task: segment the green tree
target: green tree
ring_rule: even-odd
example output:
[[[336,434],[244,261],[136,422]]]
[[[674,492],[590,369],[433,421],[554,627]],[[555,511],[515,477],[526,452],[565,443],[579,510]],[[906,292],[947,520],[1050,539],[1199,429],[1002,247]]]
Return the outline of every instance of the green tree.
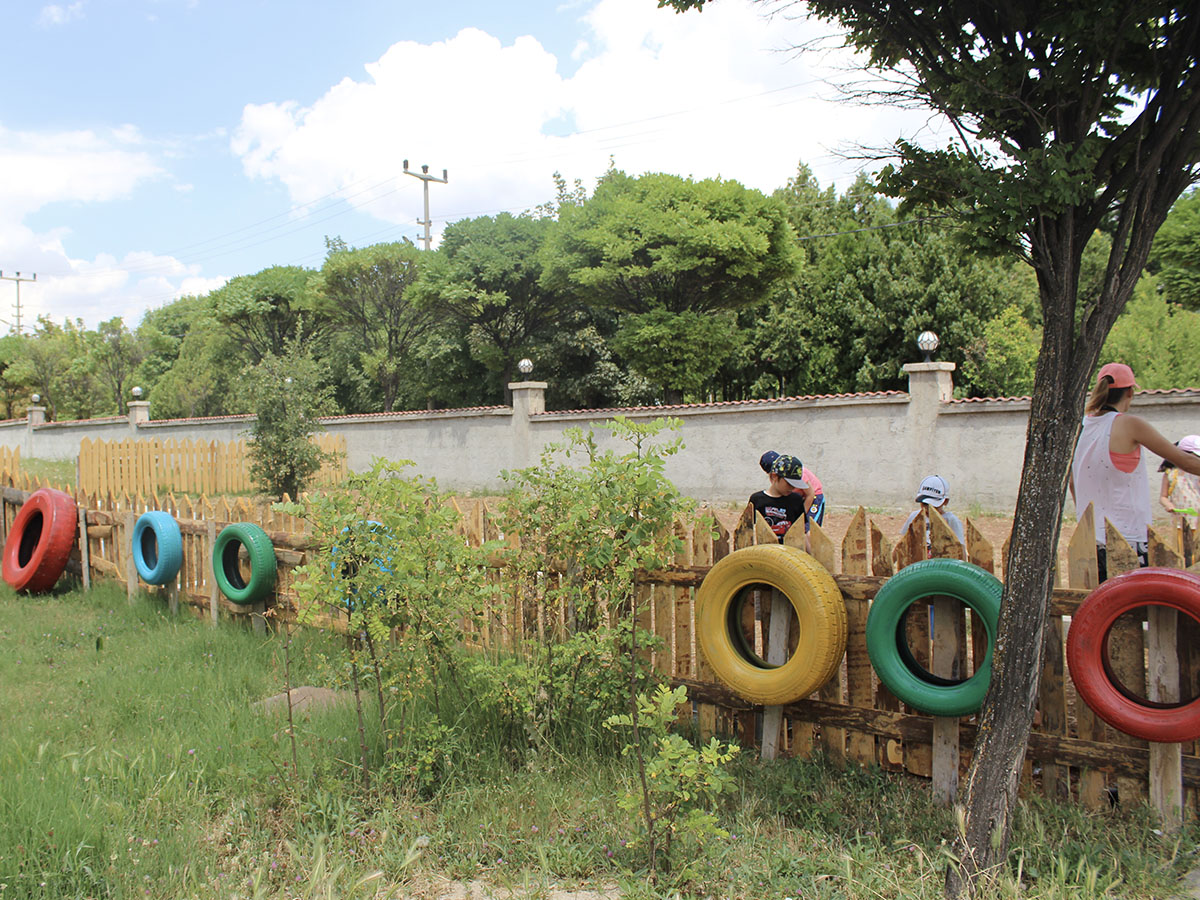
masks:
[[[384,411],[392,411],[411,355],[432,322],[433,309],[415,303],[412,288],[417,278],[422,253],[410,242],[371,245],[362,249],[344,248],[332,243],[321,273],[322,312],[334,325],[346,329],[358,356],[358,363],[368,382],[378,387]]]
[[[244,373],[249,403],[255,415],[248,452],[251,479],[266,493],[278,499],[286,495],[295,499],[328,458],[310,439],[322,427],[317,419],[331,410],[331,400],[322,367],[296,337],[285,343],[283,354],[267,353],[257,365],[249,368]]]
[[[1111,331],[1105,344],[1103,359],[1124,362],[1135,369],[1139,386],[1145,389],[1160,389],[1200,387],[1200,312],[1168,301],[1165,294],[1160,294],[1153,278],[1145,277],[1139,283],[1133,297]]]
[[[238,341],[250,363],[257,363],[270,354],[278,356],[284,353],[287,343],[295,338],[311,340],[316,319],[312,312],[315,296],[315,272],[296,266],[274,266],[252,275],[235,277],[211,294],[216,317]]]
[[[1150,256],[1150,269],[1156,273],[1168,299],[1190,310],[1200,312],[1200,190],[1194,189],[1175,202],[1163,226],[1155,237]]]
[[[950,120],[961,143],[933,151],[901,139],[894,148],[900,161],[882,172],[884,189],[913,203],[941,206],[961,219],[978,246],[1012,252],[1029,261],[1037,275],[1043,334],[1035,375],[1026,450],[1009,553],[991,686],[981,715],[979,737],[963,791],[964,821],[947,878],[947,895],[982,894],[1006,858],[1020,767],[1032,721],[1066,480],[1084,403],[1106,337],[1134,290],[1156,233],[1180,194],[1196,179],[1200,133],[1200,8],[1193,4],[1131,0],[1103,5],[1079,0],[1052,0],[1037,7],[953,2],[918,6],[891,0],[809,1],[808,10],[847,29],[847,42],[898,81],[892,100],[918,101]],[[1111,225],[1111,247],[1099,295],[1078,313],[1081,260],[1090,236],[1105,224]],[[702,6],[705,0],[659,0],[679,10]]]
[[[502,391],[517,374],[516,364],[540,340],[548,336],[572,305],[567,293],[543,283],[540,248],[556,222],[552,219],[503,213],[495,217],[482,217],[456,222],[447,227],[441,244],[422,274],[417,290],[420,303],[457,323],[466,334],[471,355],[492,373]]]
[[[4,405],[4,418],[14,418],[19,401],[21,406],[32,391],[28,380],[30,367],[25,363],[26,347],[25,338],[14,334],[10,334],[0,338],[0,398]]]
[[[648,348],[644,334],[673,325],[685,339],[677,343],[668,341],[651,354],[632,360],[642,370],[653,364],[660,376],[680,379],[662,383],[668,401],[681,400],[684,389],[709,379],[724,359],[689,355],[692,349],[712,336],[697,331],[697,317],[759,303],[794,276],[800,259],[782,204],[735,182],[712,179],[699,182],[664,174],[648,174],[637,178],[612,170],[602,178],[591,198],[581,206],[563,206],[558,225],[544,248],[545,283],[565,292],[573,292],[590,304],[623,312],[630,317],[621,325],[623,345],[636,351]]]
[[[127,412],[128,391],[134,386],[131,380],[135,371],[144,358],[145,352],[136,335],[130,332],[119,316],[99,324],[95,332],[88,332],[87,339],[93,370],[107,393],[110,406],[119,416]]]
[[[966,350],[963,374],[983,396],[1001,397],[1026,396],[1031,392],[1040,341],[1040,330],[1028,321],[1016,305],[1009,305],[985,325],[979,340]]]
[[[171,366],[155,381],[151,395],[151,413],[156,418],[202,417],[247,412],[249,407],[245,392],[238,386],[240,370],[236,362],[241,356],[241,347],[227,327],[217,320],[215,316],[198,316],[178,345],[179,351]]]
[[[932,328],[941,338],[940,358],[964,366],[967,350],[978,342],[986,323],[1014,299],[1006,264],[971,253],[957,239],[955,230],[940,221],[904,221],[887,201],[878,195],[865,177],[860,177],[827,211],[823,234],[805,243],[817,252],[788,290],[777,295],[751,331],[749,370],[760,374],[759,389],[769,386],[780,394],[846,392],[905,388],[902,365],[913,359],[915,335]],[[829,195],[815,194],[808,209],[812,214]],[[959,385],[969,394],[978,391],[968,378]]]
[[[99,397],[91,358],[88,352],[87,331],[81,319],[65,320],[61,327],[45,316],[40,316],[32,334],[27,337],[14,378],[28,385],[41,396],[41,403],[46,407],[48,420],[88,418],[105,408]]]

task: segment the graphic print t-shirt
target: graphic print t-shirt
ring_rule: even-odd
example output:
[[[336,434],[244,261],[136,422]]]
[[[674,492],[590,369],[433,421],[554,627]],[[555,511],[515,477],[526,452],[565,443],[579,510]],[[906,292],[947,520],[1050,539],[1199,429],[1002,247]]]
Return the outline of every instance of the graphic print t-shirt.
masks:
[[[750,496],[749,501],[758,513],[762,515],[782,543],[784,535],[794,522],[803,521],[805,509],[804,499],[798,491],[782,497],[772,497],[764,491],[759,491]]]

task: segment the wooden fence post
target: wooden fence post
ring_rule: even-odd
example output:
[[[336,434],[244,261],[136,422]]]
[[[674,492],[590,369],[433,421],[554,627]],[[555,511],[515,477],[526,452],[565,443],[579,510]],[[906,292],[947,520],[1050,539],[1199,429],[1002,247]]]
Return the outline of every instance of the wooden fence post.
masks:
[[[211,571],[213,550],[217,536],[215,519],[210,517],[207,522],[207,551],[205,555],[209,561],[210,571],[205,572],[209,585],[209,601],[210,623],[215,628],[219,622],[219,591],[215,573]]]
[[[136,513],[131,511],[123,516],[124,532],[121,539],[121,549],[125,551],[126,563],[125,572],[127,587],[127,600],[132,604],[135,598],[138,586],[138,578],[132,548],[130,543],[136,518]]]
[[[81,569],[83,587],[85,591],[90,591],[91,584],[90,573],[90,555],[89,538],[87,530],[87,508],[81,504],[78,508],[79,534]]]
[[[1158,604],[1148,606],[1147,655],[1148,677],[1148,699],[1153,702],[1174,703],[1180,699],[1180,669],[1177,648],[1178,616],[1177,610]],[[1149,800],[1159,814],[1165,831],[1176,832],[1182,825],[1183,794],[1182,775],[1182,744],[1151,742],[1149,746]],[[1149,536],[1149,564],[1155,566],[1182,568],[1182,559],[1152,530]]]
[[[1091,591],[1099,585],[1094,525],[1094,509],[1090,503],[1078,521],[1077,527],[1068,544],[1068,583],[1071,588]],[[1079,783],[1079,799],[1084,806],[1091,809],[1099,809],[1106,805],[1106,776],[1097,770],[1086,769],[1080,772]],[[1107,737],[1107,727],[1091,709],[1076,696],[1075,704],[1078,736],[1084,740],[1104,742]]]
[[[935,802],[943,806],[950,806],[956,798],[958,788],[960,755],[958,717],[934,716],[932,730],[931,775]],[[962,678],[966,674],[960,671],[959,623],[963,616],[963,606],[952,597],[938,596],[933,599],[931,670],[934,675],[948,679]],[[962,559],[965,549],[937,509],[930,507],[929,512],[930,540],[933,557]]]

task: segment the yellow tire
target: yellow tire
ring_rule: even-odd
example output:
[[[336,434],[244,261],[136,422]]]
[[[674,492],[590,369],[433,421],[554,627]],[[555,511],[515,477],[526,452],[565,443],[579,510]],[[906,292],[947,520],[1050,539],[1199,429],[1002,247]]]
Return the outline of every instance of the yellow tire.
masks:
[[[808,696],[835,676],[846,647],[847,621],[844,600],[832,576],[808,553],[783,545],[761,545],[735,551],[715,564],[705,578],[696,594],[698,639],[704,653],[720,681],[746,700],[763,705],[782,705]],[[779,590],[790,601],[799,622],[799,634],[792,636],[797,648],[783,665],[769,666],[748,649],[741,631],[741,592],[750,585],[764,585]]]

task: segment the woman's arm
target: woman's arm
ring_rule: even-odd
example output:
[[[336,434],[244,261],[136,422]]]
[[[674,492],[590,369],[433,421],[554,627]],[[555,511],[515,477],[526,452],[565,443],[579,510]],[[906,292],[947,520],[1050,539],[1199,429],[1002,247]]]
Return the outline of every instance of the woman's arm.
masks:
[[[1127,438],[1174,464],[1180,469],[1190,473],[1200,475],[1200,457],[1182,450],[1164,437],[1146,421],[1135,415],[1125,414],[1118,417],[1113,426],[1113,439]]]

